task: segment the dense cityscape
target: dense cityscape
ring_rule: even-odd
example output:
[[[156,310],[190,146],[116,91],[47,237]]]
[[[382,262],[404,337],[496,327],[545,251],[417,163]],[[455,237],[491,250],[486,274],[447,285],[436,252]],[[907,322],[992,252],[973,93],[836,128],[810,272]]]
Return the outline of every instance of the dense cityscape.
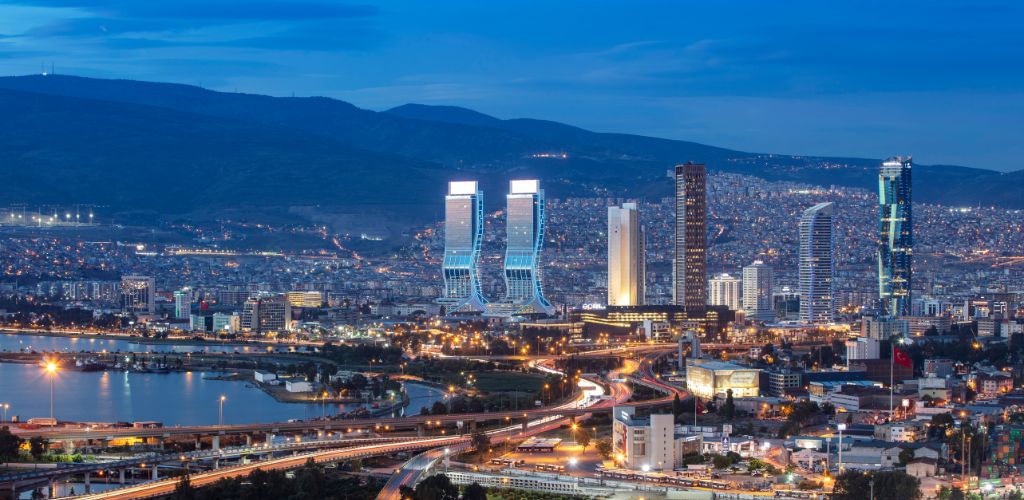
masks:
[[[163,239],[85,241],[79,232],[131,233],[98,220],[24,223],[17,207],[3,229],[5,331],[46,346],[48,338],[96,337],[109,341],[110,349],[51,348],[5,343],[4,361],[40,364],[52,383],[61,371],[102,372],[121,370],[139,377],[210,371],[211,380],[247,380],[282,405],[304,405],[305,417],[264,425],[249,416],[225,428],[224,407],[237,397],[219,396],[212,438],[203,439],[206,422],[75,423],[51,399],[50,416],[20,415],[18,401],[2,404],[14,426],[9,438],[31,452],[29,460],[70,460],[81,465],[38,476],[50,486],[32,489],[34,473],[9,472],[14,489],[23,480],[35,494],[66,495],[118,473],[111,495],[158,492],[179,497],[189,481],[226,481],[220,461],[259,464],[331,456],[353,471],[387,467],[389,455],[427,448],[387,482],[380,495],[418,498],[431,488],[506,487],[583,496],[682,490],[779,497],[840,496],[868,474],[928,497],[1011,489],[1024,441],[1015,440],[1022,327],[1022,229],[1018,210],[914,204],[912,212],[899,212],[911,204],[911,159],[895,158],[880,166],[880,192],[776,182],[732,174],[710,174],[699,163],[677,166],[676,197],[654,201],[586,198],[545,200],[542,180],[511,181],[507,208],[488,207],[475,181],[451,182],[446,200],[446,220],[410,232],[409,243],[386,250],[352,250],[367,237],[330,233],[327,228],[221,221],[207,226],[162,224]],[[276,232],[308,242],[307,248],[231,244]],[[171,463],[145,471],[145,458],[170,446]],[[116,464],[91,457],[108,449],[123,450]],[[912,259],[882,260],[893,249],[912,248]],[[451,450],[476,456],[449,470]],[[358,491],[361,483],[341,476],[333,487]],[[959,435],[975,440],[970,449],[954,446]],[[426,479],[443,462],[446,473]],[[195,491],[215,496],[213,486]]]
[[[1024,172],[1020,166],[1023,7],[1012,2],[804,3],[592,3],[249,1],[0,0],[0,432],[0,500],[78,499],[91,500],[1024,500]]]

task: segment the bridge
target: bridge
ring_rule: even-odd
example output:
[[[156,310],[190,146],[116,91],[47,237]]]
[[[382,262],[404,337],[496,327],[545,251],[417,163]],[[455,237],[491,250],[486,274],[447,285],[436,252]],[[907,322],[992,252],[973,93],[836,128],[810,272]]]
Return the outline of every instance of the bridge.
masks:
[[[100,499],[150,498],[171,493],[179,481],[175,479],[158,480],[156,473],[156,464],[186,460],[210,460],[247,454],[271,454],[275,451],[296,451],[300,449],[351,446],[346,448],[317,451],[203,472],[190,476],[190,481],[198,487],[223,478],[244,476],[255,470],[280,470],[300,467],[310,459],[318,463],[341,461],[399,452],[444,449],[460,451],[469,446],[470,437],[466,435],[435,437],[377,438],[359,443],[351,439],[276,447],[264,445],[219,449],[219,435],[264,433],[269,438],[276,434],[314,431],[352,433],[364,428],[388,430],[414,427],[420,430],[429,423],[469,422],[472,431],[477,422],[522,420],[521,425],[510,425],[487,433],[499,441],[525,437],[554,429],[575,418],[585,418],[594,413],[610,411],[613,406],[625,403],[633,393],[624,382],[611,382],[607,385],[610,399],[596,401],[585,392],[577,399],[555,407],[530,410],[467,414],[310,421],[160,428],[62,429],[19,430],[20,437],[40,436],[54,441],[109,440],[120,438],[150,438],[165,439],[184,436],[213,436],[214,449],[183,455],[168,455],[132,458],[123,462],[74,466],[79,468],[54,469],[0,478],[14,489],[17,485],[51,481],[56,477],[83,474],[88,478],[89,471],[100,469],[123,469],[153,463],[153,481],[84,497]],[[671,351],[664,345],[651,348],[641,362],[627,360],[621,372],[668,395],[662,398],[632,404],[647,407],[670,403],[673,395],[687,393],[655,379],[650,367],[653,361]],[[434,461],[428,460],[428,467],[420,468],[418,473],[398,473],[390,484],[395,483],[389,491],[396,491],[402,484],[413,484]],[[531,363],[543,371],[557,371],[547,365],[551,357]],[[582,379],[596,390],[605,391],[598,382]],[[630,374],[639,370],[638,378]]]

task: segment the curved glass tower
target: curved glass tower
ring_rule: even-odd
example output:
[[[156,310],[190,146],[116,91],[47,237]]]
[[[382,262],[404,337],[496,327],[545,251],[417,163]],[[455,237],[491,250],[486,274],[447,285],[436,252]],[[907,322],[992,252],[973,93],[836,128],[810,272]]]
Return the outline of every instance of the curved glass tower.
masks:
[[[897,157],[888,158],[882,163],[879,173],[879,234],[878,263],[879,295],[881,302],[883,316],[908,316],[911,312],[911,289],[913,233],[912,201],[911,196],[911,157]]]
[[[438,301],[448,306],[448,314],[465,313],[478,313],[483,311],[486,301],[483,296],[478,273],[478,264],[483,233],[483,216],[482,193],[478,188],[476,181],[449,181],[449,189],[445,201],[445,249],[443,265],[443,274],[445,286],[444,297]]]
[[[505,301],[512,305],[511,315],[549,315],[553,313],[554,307],[544,298],[541,284],[540,255],[543,245],[545,229],[545,206],[544,193],[537,180],[512,180],[510,184],[510,191],[507,197],[507,244],[504,265],[504,278],[507,290]]]
[[[833,202],[817,204],[803,212],[799,225],[799,257],[800,321],[806,323],[833,323],[834,302],[833,297],[834,266],[833,251]]]

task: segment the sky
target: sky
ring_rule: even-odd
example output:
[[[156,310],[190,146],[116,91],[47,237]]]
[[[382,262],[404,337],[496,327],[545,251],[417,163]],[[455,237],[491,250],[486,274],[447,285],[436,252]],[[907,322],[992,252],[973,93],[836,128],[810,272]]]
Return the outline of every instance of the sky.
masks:
[[[719,1],[465,1],[461,0],[352,3],[317,0],[0,0],[0,76],[36,73],[52,64],[57,73],[195,84],[211,89],[288,96],[330,96],[378,111],[410,102],[464,106],[502,118],[528,117],[555,120],[602,132],[624,132],[691,141],[754,152],[878,158],[907,153],[923,164],[954,164],[1001,170],[1024,170],[1024,1]]]

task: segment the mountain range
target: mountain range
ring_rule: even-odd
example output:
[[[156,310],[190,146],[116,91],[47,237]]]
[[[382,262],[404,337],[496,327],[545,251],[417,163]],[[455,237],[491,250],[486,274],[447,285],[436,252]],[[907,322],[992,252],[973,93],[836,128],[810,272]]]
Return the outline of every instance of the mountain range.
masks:
[[[286,212],[300,206],[342,212],[373,211],[420,222],[438,217],[446,180],[479,179],[488,196],[488,209],[496,209],[510,178],[538,177],[550,196],[667,196],[673,186],[665,174],[675,164],[688,161],[705,162],[711,171],[742,173],[768,179],[875,189],[879,159],[814,157],[744,152],[690,142],[614,133],[598,133],[555,122],[531,119],[499,119],[466,108],[409,104],[381,112],[362,109],[344,101],[323,97],[282,97],[213,91],[188,85],[54,75],[0,77],[0,169],[7,203],[88,203],[106,205],[120,211],[143,210],[176,215],[215,214],[223,210],[248,209]],[[979,204],[1024,208],[1024,170],[1007,173],[960,166],[914,165],[914,200],[964,206]]]

